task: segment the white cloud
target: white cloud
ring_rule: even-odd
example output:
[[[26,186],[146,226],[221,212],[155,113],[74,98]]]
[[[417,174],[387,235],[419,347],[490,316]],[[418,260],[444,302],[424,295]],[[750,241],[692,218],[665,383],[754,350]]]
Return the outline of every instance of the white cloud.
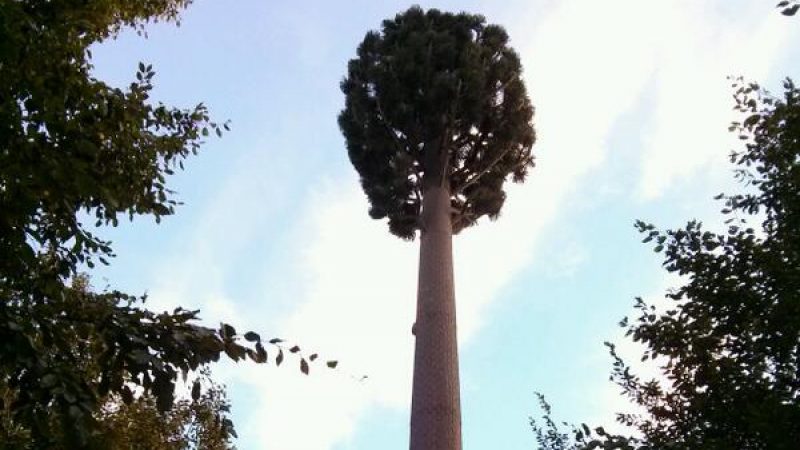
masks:
[[[326,449],[347,438],[354,429],[358,418],[371,406],[378,404],[401,408],[406,405],[410,382],[410,367],[415,287],[416,247],[389,236],[384,224],[370,221],[366,214],[366,204],[355,177],[351,177],[343,184],[322,183],[307,206],[308,220],[302,226],[309,239],[303,250],[301,280],[306,287],[298,306],[282,324],[280,334],[302,341],[301,345],[342,361],[338,370],[331,372],[321,366],[308,377],[302,377],[293,369],[264,372],[255,384],[262,406],[252,415],[260,424],[258,431],[265,449]],[[360,381],[361,375],[369,375],[366,380]]]
[[[791,25],[779,14],[762,4],[742,5],[736,16],[739,20],[727,21],[709,11],[708,5],[701,2],[674,2],[662,4],[657,27],[654,31],[656,38],[652,51],[657,57],[655,115],[645,136],[639,196],[646,199],[657,197],[676,181],[694,174],[702,167],[726,168],[726,157],[735,142],[726,130],[733,118],[731,91],[727,77],[741,75],[754,80],[763,80],[767,75],[779,51],[788,38]]]
[[[584,264],[589,258],[588,250],[575,241],[568,241],[564,247],[559,249],[552,255],[551,259],[545,269],[545,272],[548,276],[556,278],[565,277],[573,277],[580,266]]]

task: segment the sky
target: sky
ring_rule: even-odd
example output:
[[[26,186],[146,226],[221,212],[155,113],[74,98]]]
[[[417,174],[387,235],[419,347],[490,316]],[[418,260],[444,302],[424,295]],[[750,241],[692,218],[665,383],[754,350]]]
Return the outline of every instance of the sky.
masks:
[[[113,241],[116,260],[93,274],[93,284],[147,295],[152,309],[198,308],[205,323],[230,322],[240,329],[286,339],[341,364],[335,371],[316,363],[305,377],[291,357],[283,366],[224,363],[215,367],[215,377],[227,385],[241,449],[292,450],[407,449],[418,245],[391,236],[384,221],[372,221],[335,120],[344,102],[338,85],[364,34],[413,4],[398,1],[288,2],[197,0],[182,14],[180,28],[168,23],[147,26],[147,39],[128,32],[93,49],[96,77],[118,87],[132,82],[139,60],[155,69],[153,100],[185,108],[204,101],[218,122],[230,121],[231,132],[209,141],[169,183],[184,204],[160,225],[145,217],[99,233]],[[498,221],[485,220],[454,238],[464,449],[535,449],[527,418],[539,415],[534,391],[545,394],[559,419],[607,426],[627,405],[607,378],[612,364],[602,341],[615,341],[636,361],[636,347],[623,341],[617,322],[632,311],[635,296],[659,303],[666,289],[680,282],[661,269],[659,258],[632,227],[637,218],[673,229],[696,217],[713,229],[721,225],[715,194],[736,189],[726,155],[740,144],[726,130],[734,116],[729,76],[744,76],[778,93],[781,79],[798,72],[798,21],[780,15],[771,2],[736,0],[560,0],[470,1],[419,2],[422,7],[477,13],[506,28],[521,59],[535,114],[537,164],[524,184],[508,186],[508,200]]]

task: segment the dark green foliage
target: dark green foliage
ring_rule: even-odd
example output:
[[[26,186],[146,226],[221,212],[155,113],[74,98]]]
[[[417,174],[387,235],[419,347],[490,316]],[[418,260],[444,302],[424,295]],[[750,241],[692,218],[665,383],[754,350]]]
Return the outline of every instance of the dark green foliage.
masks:
[[[166,176],[199,146],[203,131],[213,127],[202,104],[188,111],[147,103],[153,71],[140,63],[136,81],[125,90],[112,88],[91,77],[88,46],[116,33],[124,25],[139,27],[150,19],[173,19],[187,1],[152,1],[148,2],[2,1],[0,17],[0,230],[0,382],[17,392],[11,408],[14,420],[28,429],[35,444],[45,446],[53,432],[49,416],[59,414],[64,437],[76,447],[85,442],[100,398],[110,392],[129,397],[129,385],[138,385],[155,395],[162,410],[171,404],[175,374],[217,358],[225,343],[213,331],[190,324],[196,313],[180,310],[160,316],[133,305],[134,298],[118,292],[96,294],[67,286],[83,262],[91,267],[113,255],[109,243],[96,238],[79,220],[80,213],[96,217],[97,225],[117,223],[119,215],[151,214],[158,218],[171,213],[175,204],[164,184]],[[89,354],[99,357],[97,371],[89,378],[81,361]]]
[[[185,110],[147,103],[153,72],[150,66],[140,64],[137,79],[125,90],[113,88],[91,77],[88,46],[107,37],[124,25],[137,25],[152,17],[173,18],[186,1],[114,2],[52,1],[4,1],[0,10],[0,166],[0,210],[4,211],[0,225],[0,273],[5,287],[50,297],[58,288],[58,279],[69,276],[78,263],[94,264],[96,256],[101,260],[112,254],[108,244],[93,236],[77,218],[80,211],[94,216],[98,224],[117,224],[119,215],[153,214],[157,219],[172,213],[175,203],[165,185],[165,179],[188,154],[197,151],[203,133],[216,125],[210,122],[204,105]]]
[[[585,423],[579,427],[571,426],[565,422],[559,424],[554,421],[551,407],[542,394],[536,393],[540,409],[544,413],[541,417],[541,422],[531,417],[530,424],[534,432],[538,450],[592,450],[596,449],[631,450],[655,450],[649,446],[637,439],[625,436],[610,434],[602,426],[591,430]],[[568,427],[566,431],[562,430],[561,426]]]
[[[687,284],[666,294],[671,306],[662,310],[637,299],[638,318],[631,325],[626,318],[619,324],[627,329],[626,335],[647,346],[641,361],[655,359],[661,366],[662,380],[644,380],[637,376],[608,343],[614,363],[611,377],[631,401],[645,410],[643,415],[618,415],[618,421],[639,431],[637,438],[594,433],[586,426],[562,433],[551,419],[549,405],[544,404],[544,427],[531,420],[541,450],[605,449],[698,449],[723,450],[732,449],[785,450],[798,448],[800,440],[800,91],[791,80],[784,81],[782,97],[773,97],[754,83],[745,84],[739,77],[733,84],[736,109],[745,118],[729,127],[742,139],[746,149],[731,154],[737,180],[749,188],[744,194],[717,196],[724,201],[727,230],[721,234],[704,230],[701,223],[692,220],[683,229],[661,232],[652,225],[637,221],[636,226],[665,258],[664,268],[685,278]],[[800,9],[799,0],[786,0],[777,4],[783,15],[794,16]]]
[[[120,1],[36,0],[22,1],[0,0],[0,385],[5,391],[0,406],[3,416],[0,440],[22,429],[35,448],[81,448],[99,439],[97,413],[108,397],[133,403],[141,392],[163,411],[173,407],[176,377],[218,359],[223,352],[236,361],[247,358],[266,363],[268,355],[256,333],[244,334],[251,346],[243,346],[234,328],[224,323],[218,331],[197,324],[197,311],[180,310],[158,314],[141,307],[139,298],[115,291],[93,292],[78,271],[114,256],[110,244],[96,237],[82,221],[88,219],[94,226],[115,225],[122,216],[152,215],[156,220],[173,213],[176,203],[165,181],[196,150],[210,130],[220,135],[222,129],[210,120],[203,104],[184,110],[148,102],[154,71],[140,62],[135,81],[125,89],[113,88],[92,77],[89,46],[114,35],[127,25],[140,31],[149,20],[174,20],[189,0]]]
[[[349,62],[347,76],[340,86],[346,97],[346,105],[339,117],[339,125],[346,139],[350,159],[361,177],[361,183],[370,202],[370,216],[378,220],[388,216],[390,231],[401,238],[410,239],[415,236],[425,183],[447,184],[451,192],[454,231],[470,225],[482,216],[497,217],[505,199],[503,183],[510,175],[514,181],[522,181],[534,162],[530,151],[536,137],[531,124],[533,112],[523,81],[519,57],[508,45],[508,36],[502,27],[486,24],[484,17],[465,13],[453,14],[413,7],[391,20],[384,21],[380,32],[369,32],[357,50],[358,57]]]
[[[630,419],[653,443],[672,442],[687,448],[794,448],[800,437],[800,102],[798,89],[787,79],[783,98],[773,98],[759,90],[757,85],[736,85],[737,110],[748,116],[731,128],[745,139],[746,151],[732,154],[738,180],[754,188],[754,192],[724,197],[726,204],[723,212],[731,216],[726,234],[706,232],[698,222],[691,222],[682,230],[659,232],[640,222],[637,227],[664,248],[666,270],[690,277],[686,284],[668,295],[677,305],[660,315],[640,301],[637,306],[641,312],[638,323],[628,329],[633,339],[648,346],[647,357],[667,357],[671,364],[663,371],[673,386],[652,389],[620,368],[613,373],[619,384],[654,416],[650,420]],[[754,230],[759,215],[763,215],[759,233]]]
[[[0,384],[13,392],[13,403],[3,405],[9,418],[3,425],[0,436],[6,435],[17,429],[25,429],[37,445],[51,446],[66,443],[75,448],[102,438],[95,415],[105,398],[113,397],[129,403],[135,400],[134,392],[140,389],[162,412],[173,408],[176,381],[179,377],[217,360],[223,352],[236,361],[248,357],[255,362],[267,362],[267,356],[259,341],[255,349],[242,346],[226,324],[215,330],[197,324],[197,311],[176,310],[170,313],[156,314],[136,305],[139,299],[117,292],[95,294],[81,287],[61,290],[61,297],[35,301],[17,301],[14,295],[0,307],[0,351],[2,359]]]
[[[110,425],[106,422],[109,404],[127,411],[122,403],[154,408],[170,417],[186,417],[186,401],[175,399],[175,387],[179,378],[205,368],[209,363],[217,361],[223,353],[235,361],[249,359],[258,363],[267,363],[268,355],[259,336],[251,331],[240,337],[230,324],[221,324],[217,330],[197,325],[197,311],[187,311],[179,308],[170,313],[156,314],[137,305],[144,298],[136,298],[117,292],[95,293],[90,290],[85,276],[74,278],[74,286],[63,291],[64,301],[51,300],[46,303],[12,304],[0,308],[0,321],[8,327],[0,327],[0,353],[3,357],[0,384],[1,399],[0,441],[9,441],[22,436],[40,446],[74,448],[84,445],[104,447],[101,443],[108,439]],[[206,393],[198,383],[192,385],[191,397],[199,401],[220,393]],[[275,361],[279,366],[283,358],[280,340],[272,339],[279,353]],[[309,374],[309,363],[301,356],[301,372]],[[115,433],[133,436],[131,430],[117,429]],[[255,346],[247,347],[240,342],[248,337]],[[234,429],[228,418],[223,429]],[[214,387],[207,376],[203,376],[204,383]],[[327,361],[328,367],[335,368],[336,361]],[[184,409],[171,412],[176,405]],[[318,358],[314,353],[309,359],[313,361]]]
[[[225,450],[234,448],[231,441],[236,435],[230,416],[230,406],[224,387],[212,381],[208,368],[202,368],[191,383],[194,387],[191,399],[181,398],[176,400],[168,411],[158,409],[157,399],[149,395],[141,395],[133,398],[117,395],[110,395],[102,400],[102,405],[93,415],[96,431],[87,446],[100,449]],[[15,424],[7,407],[0,417],[4,432],[0,448],[27,449],[37,448],[30,438],[30,431]],[[73,448],[62,438],[56,438],[47,448],[55,450],[67,450]],[[6,387],[0,387],[6,398],[12,398],[15,393]]]
[[[146,396],[138,398],[129,405],[117,400],[106,402],[97,418],[100,426],[100,448],[124,448],[178,450],[228,450],[234,448],[231,441],[236,435],[230,416],[230,405],[223,387],[214,383],[206,373],[196,380],[196,384],[202,381],[205,386],[195,399],[178,399],[169,411],[163,412],[159,410],[154,399]]]
[[[658,359],[664,380],[644,380],[635,375],[609,344],[614,362],[612,377],[629,399],[647,412],[643,415],[619,415],[618,420],[637,429],[643,439],[623,441],[639,449],[796,449],[800,438],[800,90],[788,79],[784,84],[784,96],[772,97],[755,85],[734,82],[736,107],[745,117],[741,123],[734,123],[730,129],[740,135],[746,150],[732,154],[736,177],[750,189],[747,193],[717,197],[724,200],[728,229],[723,233],[706,232],[698,221],[690,221],[684,229],[659,231],[653,225],[637,222],[637,229],[646,235],[644,242],[654,242],[656,251],[665,254],[664,268],[685,277],[687,283],[666,295],[672,302],[666,310],[653,307],[638,299],[635,307],[641,312],[632,324],[622,321],[629,337],[647,347],[642,359]],[[593,440],[607,448],[627,448],[609,445],[609,436]],[[592,441],[583,439],[577,448],[586,448]]]
[[[783,15],[790,16],[794,16],[800,9],[800,1],[796,0],[781,0],[777,5]]]
[[[541,418],[544,424],[540,426],[536,419],[530,417],[530,423],[535,435],[538,448],[550,450],[576,450],[581,448],[580,444],[583,440],[583,432],[573,427],[572,432],[565,432],[560,429],[558,424],[552,419],[552,410],[551,405],[547,402],[542,394],[536,393],[540,408],[544,414]],[[577,435],[579,443],[575,442],[574,435]]]

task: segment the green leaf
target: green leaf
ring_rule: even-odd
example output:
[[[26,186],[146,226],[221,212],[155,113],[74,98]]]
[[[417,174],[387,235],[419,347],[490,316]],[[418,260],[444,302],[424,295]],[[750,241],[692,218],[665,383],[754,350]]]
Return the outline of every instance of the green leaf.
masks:
[[[245,332],[244,337],[245,339],[250,342],[258,342],[260,341],[260,337],[257,333],[250,331],[246,333]]]
[[[309,374],[309,366],[307,361],[303,358],[301,358],[300,362],[300,366],[301,372],[307,375]]]
[[[0,8],[0,64],[3,90],[0,101],[3,130],[0,134],[0,241],[3,247],[0,268],[0,365],[2,397],[8,395],[16,401],[3,410],[25,437],[24,445],[4,441],[0,447],[83,448],[90,444],[70,437],[95,437],[104,427],[102,405],[136,401],[134,392],[157,399],[157,406],[164,410],[174,405],[174,384],[180,375],[217,360],[225,349],[237,358],[244,350],[241,346],[224,346],[216,331],[199,325],[196,316],[182,311],[157,314],[143,307],[144,299],[118,292],[111,286],[96,293],[88,282],[80,283],[81,272],[112,261],[113,246],[86,232],[94,222],[98,227],[118,224],[120,215],[160,217],[171,213],[177,202],[164,179],[199,147],[201,130],[213,125],[204,106],[192,111],[152,102],[152,65],[135,62],[134,82],[116,89],[92,71],[91,48],[130,26],[141,31],[144,24],[158,20],[173,21],[188,1],[112,2],[4,2]],[[236,330],[222,328],[222,333],[233,340]],[[125,448],[141,446],[120,444],[101,447]]]
[[[743,124],[744,126],[749,127],[754,125],[758,123],[761,118],[762,117],[758,114],[753,114],[746,118]]]
[[[131,404],[133,400],[133,394],[129,387],[127,386],[123,386],[120,392],[123,402],[127,405]]]
[[[229,339],[235,336],[236,336],[236,331],[234,327],[228,324],[223,323],[220,332],[220,336],[224,338],[225,339]]]
[[[258,359],[255,361],[258,363],[263,363],[267,362],[268,358],[267,352],[266,351],[260,342],[256,343],[256,354]]]
[[[68,414],[72,419],[77,421],[78,420],[83,416],[83,413],[79,407],[75,405],[70,405],[68,408]]]
[[[193,384],[191,392],[191,396],[194,401],[196,401],[200,398],[201,388],[200,382],[199,380],[195,380]]]
[[[40,382],[42,387],[49,388],[55,385],[57,380],[57,376],[51,373],[48,373],[41,378]],[[18,329],[21,330],[21,328]]]

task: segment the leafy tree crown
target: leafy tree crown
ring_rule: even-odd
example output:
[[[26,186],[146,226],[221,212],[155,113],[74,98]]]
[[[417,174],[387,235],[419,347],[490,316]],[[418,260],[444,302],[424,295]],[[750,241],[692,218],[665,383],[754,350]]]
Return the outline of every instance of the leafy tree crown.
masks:
[[[509,175],[514,182],[523,181],[534,160],[530,150],[536,138],[532,123],[533,110],[523,82],[520,60],[516,52],[508,46],[508,35],[502,27],[490,24],[480,15],[446,13],[435,9],[425,11],[415,6],[382,24],[382,31],[369,31],[357,51],[357,57],[349,61],[347,75],[341,84],[347,102],[339,117],[339,125],[345,137],[350,159],[360,176],[362,186],[370,202],[369,216],[376,219],[388,218],[390,231],[401,238],[412,239],[418,226],[422,197],[427,186],[439,185],[447,187],[451,195],[454,232],[471,225],[481,216],[498,217],[505,199],[503,184]]]
[[[247,359],[266,364],[268,345],[277,350],[272,355],[277,366],[285,359],[280,339],[263,340],[254,331],[241,335],[228,323],[215,330],[198,324],[198,312],[181,308],[159,314],[140,306],[144,299],[113,290],[93,291],[80,272],[114,256],[111,243],[93,234],[104,225],[116,225],[122,217],[153,216],[157,220],[173,213],[178,202],[167,185],[168,179],[212,132],[220,136],[227,125],[212,122],[203,103],[186,110],[150,101],[155,73],[150,65],[139,63],[135,81],[124,87],[113,87],[92,76],[91,47],[129,28],[145,35],[144,26],[153,21],[178,21],[178,14],[191,0],[26,0],[0,0],[0,448],[100,448],[118,448],[94,443],[106,435],[97,419],[104,401],[118,399],[127,404],[146,396],[160,412],[174,407],[177,378],[218,360],[223,353],[235,361]],[[300,358],[300,371],[308,373],[318,354],[304,355],[297,346],[284,349]],[[21,436],[25,446],[12,444],[11,436]],[[200,386],[192,389],[193,400],[200,398]],[[334,368],[337,362],[328,360],[327,367]]]
[[[637,317],[629,322],[628,317],[619,322],[631,340],[645,346],[641,361],[654,360],[660,370],[661,378],[648,378],[638,374],[617,352],[614,344],[606,343],[614,360],[611,378],[640,410],[638,414],[618,414],[617,421],[638,431],[638,437],[609,434],[601,426],[592,430],[585,425],[560,432],[545,401],[540,402],[545,414],[542,420],[532,420],[540,450],[588,450],[600,448],[622,450],[693,449],[795,450],[800,434],[800,270],[800,114],[800,91],[791,79],[785,80],[783,96],[773,96],[754,83],[746,83],[740,78],[733,81],[735,108],[744,118],[730,127],[744,141],[744,149],[731,154],[736,178],[749,188],[742,193],[717,196],[724,201],[727,229],[720,232],[707,231],[701,222],[692,219],[684,228],[663,231],[640,220],[635,225],[656,252],[663,253],[665,270],[682,276],[686,283],[666,293],[670,302],[661,307],[636,299]]]

